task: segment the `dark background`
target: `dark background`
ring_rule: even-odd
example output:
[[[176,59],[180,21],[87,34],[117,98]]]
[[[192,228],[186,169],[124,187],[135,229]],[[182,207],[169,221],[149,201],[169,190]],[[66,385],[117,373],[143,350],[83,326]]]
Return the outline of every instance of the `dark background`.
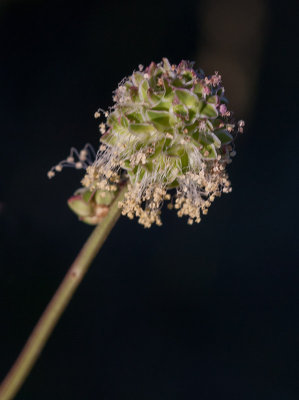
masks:
[[[48,169],[66,156],[71,146],[82,148],[86,142],[98,145],[98,128],[92,114],[100,107],[107,109],[112,103],[112,92],[123,77],[128,75],[141,63],[145,65],[167,56],[174,64],[183,59],[194,60],[210,74],[216,69],[223,73],[224,83],[238,119],[243,118],[247,123],[245,133],[237,142],[238,154],[229,169],[234,191],[217,200],[201,223],[190,227],[172,211],[164,210],[163,227],[144,230],[137,222],[122,218],[114,229],[67,309],[30,376],[17,397],[18,400],[53,399],[113,399],[290,400],[299,399],[299,330],[298,307],[299,302],[298,233],[298,89],[296,6],[290,2],[261,1],[219,2],[187,2],[13,1],[0,2],[0,122],[1,132],[0,167],[0,380],[12,364],[35,323],[92,229],[79,222],[66,206],[66,200],[79,185],[82,173],[68,169],[49,182],[46,176]],[[221,56],[210,69],[209,59],[210,32],[215,32],[213,53]],[[245,84],[232,84],[238,82],[237,63]],[[242,36],[242,28],[247,28],[248,37]],[[240,39],[236,48],[233,39]],[[232,63],[221,62],[226,58]]]

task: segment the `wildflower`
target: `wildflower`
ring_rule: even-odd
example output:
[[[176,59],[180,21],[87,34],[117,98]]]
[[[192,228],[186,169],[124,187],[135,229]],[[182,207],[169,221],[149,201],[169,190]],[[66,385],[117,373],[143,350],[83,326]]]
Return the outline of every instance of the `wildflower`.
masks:
[[[225,169],[235,152],[232,147],[235,134],[235,125],[231,118],[231,112],[227,110],[227,102],[218,72],[208,78],[203,72],[193,69],[193,63],[184,60],[178,65],[171,65],[165,57],[159,64],[151,63],[146,69],[141,66],[130,77],[123,79],[114,93],[113,99],[115,103],[109,111],[103,114],[108,118],[99,124],[102,135],[100,139],[101,144],[93,163],[88,163],[88,153],[83,160],[80,152],[78,160],[87,171],[81,183],[89,193],[105,191],[105,193],[117,191],[119,186],[124,180],[128,180],[128,190],[123,201],[119,203],[122,213],[130,218],[137,217],[139,222],[147,228],[154,223],[161,226],[161,209],[164,201],[169,201],[169,208],[176,208],[179,217],[186,216],[190,225],[194,222],[200,222],[201,216],[206,214],[212,202],[223,193],[229,193],[232,189]],[[240,121],[238,125],[239,132],[243,129],[244,122]],[[53,176],[56,167],[49,172]],[[64,161],[58,165],[65,166]]]

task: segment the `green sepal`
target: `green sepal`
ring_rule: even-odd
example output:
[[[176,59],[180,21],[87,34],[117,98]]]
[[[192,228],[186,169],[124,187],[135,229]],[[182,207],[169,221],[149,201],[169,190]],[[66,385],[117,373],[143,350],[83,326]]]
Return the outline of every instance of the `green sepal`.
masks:
[[[217,95],[215,95],[207,97],[207,103],[212,104],[213,104],[217,105],[219,101],[219,99]]]
[[[139,139],[142,139],[147,140],[153,135],[156,133],[156,129],[155,128],[152,124],[148,123],[142,123],[138,124],[130,124],[129,127],[129,132],[131,133]]]
[[[186,89],[176,89],[175,92],[176,95],[181,102],[189,108],[193,109],[195,111],[199,111],[200,107],[200,102],[197,96],[197,95]]]
[[[210,137],[213,142],[216,148],[220,148],[222,143],[221,144],[221,140],[212,132],[208,132],[207,135],[208,136]]]
[[[198,126],[198,121],[195,121],[195,122],[189,125],[189,124],[184,127],[183,130],[185,129],[187,129],[188,133],[188,135],[193,135],[198,132],[199,127]],[[183,131],[179,133],[185,133]]]
[[[177,77],[177,78],[172,81],[172,85],[175,87],[180,88],[184,85],[183,84],[182,80]]]
[[[193,90],[195,94],[200,95],[200,97],[201,97],[203,93],[203,89],[204,87],[202,83],[199,82],[197,83],[193,86]]]
[[[82,198],[86,203],[90,201],[94,194],[95,193],[88,190],[84,190],[82,193]]]
[[[144,73],[140,72],[137,71],[133,73],[132,78],[133,84],[138,87],[140,83],[141,83],[144,78],[143,74]]]
[[[162,59],[163,63],[163,66],[165,70],[169,72],[170,70],[171,72],[171,64],[170,64],[168,59],[166,57]]]
[[[207,145],[204,149],[203,153],[202,153],[205,159],[216,159],[218,154],[217,153],[216,149],[215,148],[214,144],[211,144]],[[204,152],[207,151],[209,152],[209,155],[207,156],[204,155]]]
[[[109,191],[107,191],[97,190],[94,197],[94,201],[95,201],[97,205],[105,205],[109,206],[113,201],[115,198],[115,192]]]
[[[126,116],[130,122],[135,122],[139,123],[143,121],[142,115],[138,112],[132,112],[127,114],[126,115]]]
[[[199,132],[199,135],[198,140],[201,145],[206,146],[210,144],[214,143],[214,139],[210,132]]]
[[[207,120],[205,121],[208,128],[212,131],[214,130],[214,127],[211,121],[209,120]]]
[[[87,216],[83,217],[80,217],[80,221],[85,223],[89,225],[97,225],[98,223],[98,221],[96,217],[94,216]]]
[[[146,102],[150,99],[148,99],[148,94],[149,84],[147,80],[145,80],[140,84],[139,89],[139,95],[140,99]]]
[[[118,142],[117,137],[116,137],[114,132],[108,132],[102,136],[100,140],[101,142],[106,144],[110,146],[115,146],[117,143]]]
[[[162,139],[156,142],[155,141],[154,152],[147,158],[151,160],[152,160],[156,158],[162,151],[165,143],[165,137],[162,138]]]
[[[207,104],[204,104],[200,111],[200,116],[202,117],[215,118],[218,116],[218,112],[216,107],[214,104],[210,104],[206,103]]]
[[[198,130],[196,131],[192,133],[191,132],[191,136],[193,139],[194,140],[197,142],[198,142],[200,136],[200,132]]]
[[[178,105],[174,105],[173,108],[174,113],[175,113],[181,117],[185,118],[190,116],[189,115],[188,108],[183,104],[176,104]]]
[[[147,71],[150,77],[152,77],[155,73],[157,66],[158,65],[154,62],[150,62],[152,63],[150,64]]]
[[[183,82],[185,86],[188,85],[192,85],[193,83],[193,75],[191,71],[190,70],[186,70],[183,74]]]
[[[169,111],[169,110],[171,104],[171,102],[168,98],[167,100],[163,99],[158,103],[158,104],[153,107],[152,106],[152,110],[163,111]]]
[[[110,114],[107,120],[107,124],[110,126],[111,126],[118,123],[118,119],[116,114],[117,113],[114,112],[110,113]]]
[[[174,145],[168,148],[167,150],[167,154],[170,156],[175,156],[180,158],[182,162],[182,165],[185,165],[185,161],[189,162],[188,161],[188,155],[185,146],[180,144],[174,144]],[[186,157],[185,157],[187,154],[187,160]]]
[[[185,173],[189,165],[189,159],[188,154],[185,150],[184,154],[183,154],[180,156],[181,166],[183,173]]]
[[[130,89],[130,94],[131,100],[135,103],[141,102],[140,101],[139,93],[138,91],[138,87],[134,86],[131,86]]]
[[[163,148],[164,153],[169,147],[172,142],[172,139],[170,138],[166,138],[165,141]]]
[[[152,172],[154,168],[154,166],[153,161],[149,160],[148,160],[145,165],[145,168],[150,172]]]
[[[78,195],[79,196],[73,196],[69,199],[68,200],[68,205],[71,210],[80,217],[82,217],[89,216],[92,212],[92,205],[89,203],[83,200],[82,196]]]
[[[233,138],[231,134],[226,130],[225,129],[215,130],[215,135],[218,137],[222,144],[227,144],[231,142],[232,142]]]
[[[152,106],[154,106],[158,105],[161,100],[161,97],[163,97],[158,95],[150,88],[147,93],[149,101],[151,102]]]
[[[147,117],[154,125],[158,130],[163,131],[169,131],[170,124],[169,117],[169,113],[165,111],[148,110],[146,113]]]
[[[126,117],[122,116],[120,120],[120,125],[124,128],[128,128],[129,124],[128,119]]]
[[[167,79],[164,79],[163,82],[165,90],[164,100],[165,99],[166,99],[170,101],[172,101],[174,97],[174,93],[173,88],[169,83]]]

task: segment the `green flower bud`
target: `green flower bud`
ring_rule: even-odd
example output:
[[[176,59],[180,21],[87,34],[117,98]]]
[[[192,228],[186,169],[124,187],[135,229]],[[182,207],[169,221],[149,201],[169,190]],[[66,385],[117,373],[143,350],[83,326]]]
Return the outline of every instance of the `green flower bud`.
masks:
[[[80,188],[68,201],[68,205],[73,212],[78,216],[80,220],[88,224],[94,225],[100,223],[107,214],[108,213],[110,204],[112,203],[115,197],[115,192],[108,191],[102,190],[91,191],[84,188]]]
[[[70,209],[80,217],[84,217],[89,216],[92,212],[92,208],[91,204],[85,201],[84,202],[83,196],[79,195],[75,196],[72,196],[68,201],[68,205]]]

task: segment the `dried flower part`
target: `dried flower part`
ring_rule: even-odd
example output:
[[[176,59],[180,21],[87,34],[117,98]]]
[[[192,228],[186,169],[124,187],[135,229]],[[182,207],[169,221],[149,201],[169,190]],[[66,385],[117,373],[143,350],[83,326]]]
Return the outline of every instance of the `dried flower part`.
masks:
[[[92,192],[88,189],[82,188],[77,191],[68,201],[68,205],[73,212],[77,214],[80,220],[88,224],[95,225],[101,222],[108,212],[110,204],[112,203],[115,197],[115,192],[111,191],[97,190]]]

